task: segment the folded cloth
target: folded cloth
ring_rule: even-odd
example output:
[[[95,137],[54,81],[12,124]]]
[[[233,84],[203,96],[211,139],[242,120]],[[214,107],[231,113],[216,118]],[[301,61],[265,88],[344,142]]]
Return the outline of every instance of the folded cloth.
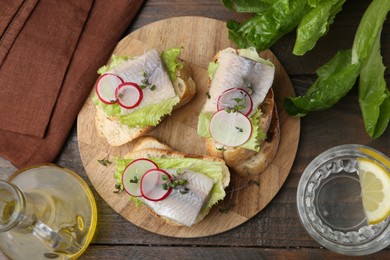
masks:
[[[97,77],[97,69],[107,61],[113,49],[141,6],[143,0],[116,0],[112,1],[100,0],[63,0],[59,1],[47,0],[0,0],[0,60],[0,156],[9,160],[18,168],[42,162],[51,162],[56,158],[64,143],[81,108],[92,88]]]

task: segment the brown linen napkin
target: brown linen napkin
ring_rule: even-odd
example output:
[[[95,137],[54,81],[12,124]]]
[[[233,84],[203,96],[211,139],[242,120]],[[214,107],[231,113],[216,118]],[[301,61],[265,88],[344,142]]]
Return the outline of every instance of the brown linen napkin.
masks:
[[[139,0],[117,0],[113,1],[99,0],[64,0],[60,1],[44,0],[34,0],[16,1],[0,0],[0,6],[10,7],[0,12],[0,155],[11,161],[17,167],[23,167],[37,163],[53,161],[61,149],[80,109],[91,90],[97,77],[96,71],[101,65],[106,63],[113,49],[141,6],[143,1]]]

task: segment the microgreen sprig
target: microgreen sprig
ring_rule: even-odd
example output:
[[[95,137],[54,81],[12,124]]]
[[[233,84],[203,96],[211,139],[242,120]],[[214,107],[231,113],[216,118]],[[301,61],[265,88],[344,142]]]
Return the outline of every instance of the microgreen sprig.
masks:
[[[240,99],[239,97],[230,99],[236,102],[236,104],[232,107],[228,107],[226,108],[226,112],[230,113],[233,112],[237,112],[246,108],[246,98],[247,94],[242,92],[239,92],[243,95],[242,96]]]
[[[142,74],[143,78],[141,81],[142,84],[139,86],[141,89],[145,89],[145,88],[149,87],[150,90],[153,91],[156,89],[156,85],[155,84],[151,84],[149,81],[149,76],[151,76],[147,74],[146,71],[143,70]]]
[[[136,185],[139,181],[139,179],[136,174],[131,180],[130,178],[130,183],[135,183]]]
[[[164,190],[168,190],[170,188],[175,189],[179,189],[179,191],[181,194],[185,194],[189,192],[189,188],[187,187],[188,181],[189,180],[183,179],[179,179],[176,177],[175,176],[170,179],[169,179],[167,175],[163,175],[161,179],[165,182],[161,185]]]
[[[109,156],[108,154],[105,158],[98,160],[98,163],[102,164],[103,166],[107,166],[111,164],[112,162],[108,160],[108,156]]]
[[[253,84],[249,82],[246,82],[244,83],[248,89],[247,91],[249,95],[253,95],[252,94],[254,90]]]
[[[115,191],[114,189],[113,193],[118,193],[122,191],[121,186],[121,185],[117,183],[116,185],[115,183]]]

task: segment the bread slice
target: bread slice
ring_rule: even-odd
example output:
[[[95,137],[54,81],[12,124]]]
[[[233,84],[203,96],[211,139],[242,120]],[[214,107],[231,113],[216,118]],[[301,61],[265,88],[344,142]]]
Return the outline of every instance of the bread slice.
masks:
[[[217,144],[212,138],[206,138],[206,146],[208,154],[225,160],[226,164],[236,173],[242,176],[255,175],[259,174],[264,171],[275,156],[279,145],[280,133],[279,120],[275,102],[273,89],[270,88],[263,102],[258,107],[262,114],[259,126],[267,134],[267,138],[260,144],[260,151],[258,152],[240,147],[224,147],[221,150],[221,145]],[[213,62],[217,62],[221,51],[220,51],[213,57]],[[209,81],[209,88],[212,82]]]
[[[210,156],[202,156],[186,154],[179,152],[175,151],[169,146],[160,142],[159,140],[154,137],[150,136],[143,136],[138,138],[134,146],[132,151],[128,153],[124,156],[124,159],[151,158],[192,158],[215,162],[220,162],[225,165],[225,163],[222,159]],[[222,184],[225,189],[228,186],[230,181],[230,174],[229,170],[227,166],[225,166],[223,172]],[[181,226],[180,224],[156,214],[152,209],[148,208],[154,215],[164,220],[168,224],[175,226]],[[209,211],[204,211],[200,214],[199,214],[194,224],[199,222],[207,215]]]
[[[96,106],[95,120],[95,124],[98,134],[102,137],[104,137],[111,146],[120,146],[148,133],[155,127],[149,126],[137,128],[131,128],[126,125],[121,124],[117,118],[107,116],[102,109]],[[183,106],[189,102],[196,93],[196,86],[191,76],[192,74],[190,67],[185,63],[183,62],[184,65],[182,69],[178,71],[176,79],[173,83],[173,85],[176,95],[178,95],[180,99],[179,103],[173,108],[176,109]]]

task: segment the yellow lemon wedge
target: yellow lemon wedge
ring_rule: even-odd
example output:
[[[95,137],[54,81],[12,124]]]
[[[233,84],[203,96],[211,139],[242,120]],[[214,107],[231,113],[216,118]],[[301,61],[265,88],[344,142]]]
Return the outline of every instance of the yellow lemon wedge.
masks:
[[[390,175],[385,168],[381,165],[372,160],[364,158],[358,158],[358,170],[360,182],[363,207],[369,225],[378,223],[382,221],[387,218],[390,214]]]

